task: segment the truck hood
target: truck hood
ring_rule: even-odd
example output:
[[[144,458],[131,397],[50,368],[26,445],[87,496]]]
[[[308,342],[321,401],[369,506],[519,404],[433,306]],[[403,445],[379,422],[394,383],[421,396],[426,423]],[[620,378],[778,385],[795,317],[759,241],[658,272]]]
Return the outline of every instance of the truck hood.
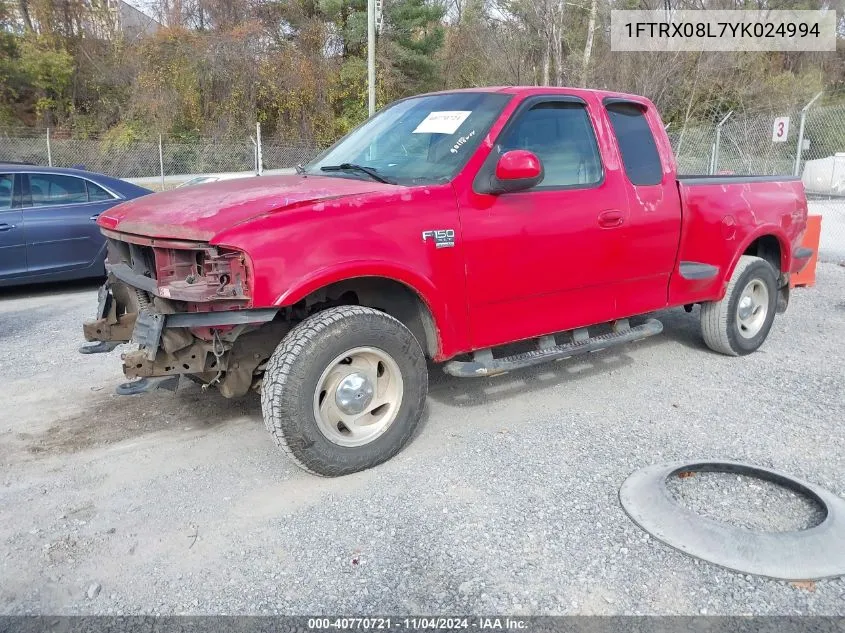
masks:
[[[207,241],[218,233],[239,223],[263,214],[318,201],[385,191],[396,191],[397,186],[350,178],[295,175],[255,177],[222,181],[175,189],[171,191],[153,194],[122,203],[103,213],[97,223],[106,229],[150,237]]]

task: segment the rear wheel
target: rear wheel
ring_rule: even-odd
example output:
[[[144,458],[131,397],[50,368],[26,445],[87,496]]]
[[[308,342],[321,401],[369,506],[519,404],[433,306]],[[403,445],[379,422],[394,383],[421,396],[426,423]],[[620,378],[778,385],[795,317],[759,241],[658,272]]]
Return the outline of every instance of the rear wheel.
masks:
[[[279,445],[297,465],[315,474],[326,476],[344,475],[369,468],[385,461],[400,451],[410,438],[421,417],[427,393],[427,368],[421,347],[411,332],[399,321],[380,311],[358,306],[339,306],[320,312],[304,320],[283,339],[269,360],[262,383],[262,409],[266,426]]]
[[[701,316],[701,325],[704,341],[712,350],[725,354],[735,356],[748,354],[758,349],[767,338],[775,316],[778,292],[776,272],[766,260],[752,256],[743,255],[736,267],[727,288],[725,296],[721,301],[702,303]]]

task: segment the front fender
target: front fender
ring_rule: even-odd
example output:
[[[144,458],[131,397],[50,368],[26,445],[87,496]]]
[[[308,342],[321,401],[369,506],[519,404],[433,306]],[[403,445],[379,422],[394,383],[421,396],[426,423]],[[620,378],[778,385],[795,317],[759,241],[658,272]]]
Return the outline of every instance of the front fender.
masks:
[[[436,360],[454,355],[453,349],[457,343],[456,334],[452,325],[455,320],[445,299],[432,281],[414,270],[391,262],[371,260],[347,261],[347,262],[315,271],[294,281],[286,290],[275,299],[274,305],[278,307],[292,306],[317,290],[339,282],[353,280],[357,278],[381,278],[401,283],[417,295],[428,310],[434,322],[438,336],[439,348]]]
[[[251,263],[250,287],[255,307],[290,306],[327,285],[362,277],[375,277],[393,280],[413,290],[427,308],[439,334],[441,354],[452,355],[464,350],[469,341],[464,262],[459,238],[450,248],[438,248],[434,242],[423,237],[426,231],[458,229],[457,207],[451,185],[396,187],[360,195],[335,198],[328,202],[286,208],[234,226],[216,236],[212,243],[247,253]]]

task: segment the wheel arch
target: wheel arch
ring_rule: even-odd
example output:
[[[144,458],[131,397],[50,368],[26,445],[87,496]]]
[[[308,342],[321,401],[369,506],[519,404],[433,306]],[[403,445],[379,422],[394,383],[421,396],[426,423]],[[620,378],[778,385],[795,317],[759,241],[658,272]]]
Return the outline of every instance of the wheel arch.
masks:
[[[396,318],[412,332],[429,358],[440,359],[443,354],[444,343],[441,323],[448,323],[447,308],[430,282],[402,272],[389,274],[358,268],[313,276],[294,286],[276,300],[276,306],[317,311],[338,303],[349,303],[378,309]]]
[[[783,231],[773,226],[764,226],[748,235],[735,252],[724,279],[725,285],[730,280],[742,255],[751,255],[759,257],[769,262],[773,267],[778,275],[788,270],[791,256],[791,248],[789,240]]]
[[[790,243],[784,232],[777,227],[769,225],[760,227],[750,233],[739,243],[739,247],[735,250],[731,260],[722,277],[717,301],[724,298],[729,284],[740,260],[743,255],[751,255],[763,258],[773,266],[780,286],[785,285],[788,289],[788,284],[785,284],[783,273],[789,270],[789,264],[791,256],[791,248]]]
[[[784,246],[778,237],[770,233],[758,237],[751,242],[744,250],[742,254],[756,256],[769,262],[778,273],[788,270],[788,260],[784,256],[786,253]]]

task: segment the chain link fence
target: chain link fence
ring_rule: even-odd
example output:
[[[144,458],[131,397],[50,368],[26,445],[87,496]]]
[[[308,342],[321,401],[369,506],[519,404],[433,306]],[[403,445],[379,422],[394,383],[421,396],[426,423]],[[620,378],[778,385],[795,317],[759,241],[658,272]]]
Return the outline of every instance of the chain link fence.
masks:
[[[808,196],[810,214],[822,215],[822,232],[819,250],[822,261],[845,261],[845,104],[833,106],[813,106],[812,102],[802,109],[786,109],[775,112],[755,112],[731,113],[710,124],[696,122],[683,126],[668,125],[667,131],[676,154],[680,174],[794,175],[802,178]]]
[[[669,125],[667,131],[677,157],[679,174],[714,174],[803,175],[807,162],[829,158],[845,151],[845,105],[808,108],[804,114],[804,126],[801,125],[802,113],[801,109],[786,109],[779,112],[730,114],[724,117],[722,122],[707,124],[693,122],[685,126]],[[828,182],[806,183],[818,193],[845,193],[845,182],[842,175],[829,174]],[[802,147],[799,160],[796,166],[799,140]]]
[[[105,136],[79,139],[44,129],[22,128],[0,128],[0,161],[22,162],[61,167],[74,167],[134,181],[144,185],[167,189],[198,175],[222,173],[256,172],[260,143],[263,170],[290,169],[318,154],[319,148],[314,145],[260,141],[255,134],[233,139],[201,138],[186,140],[163,135],[156,140],[139,140],[125,141]]]
[[[810,213],[823,215],[820,254],[822,260],[845,261],[845,104],[834,106],[815,106],[811,103],[803,109],[787,108],[782,111],[730,113],[711,123],[691,122],[686,125],[670,124],[667,128],[681,174],[801,175],[810,201]],[[257,171],[259,154],[264,172],[289,169],[314,157],[322,149],[314,145],[260,139],[259,129],[231,139],[200,138],[189,141],[165,135],[154,140],[126,141],[108,136],[82,139],[44,129],[22,128],[0,128],[0,160],[85,169],[131,180],[149,188],[169,189],[197,175]]]

